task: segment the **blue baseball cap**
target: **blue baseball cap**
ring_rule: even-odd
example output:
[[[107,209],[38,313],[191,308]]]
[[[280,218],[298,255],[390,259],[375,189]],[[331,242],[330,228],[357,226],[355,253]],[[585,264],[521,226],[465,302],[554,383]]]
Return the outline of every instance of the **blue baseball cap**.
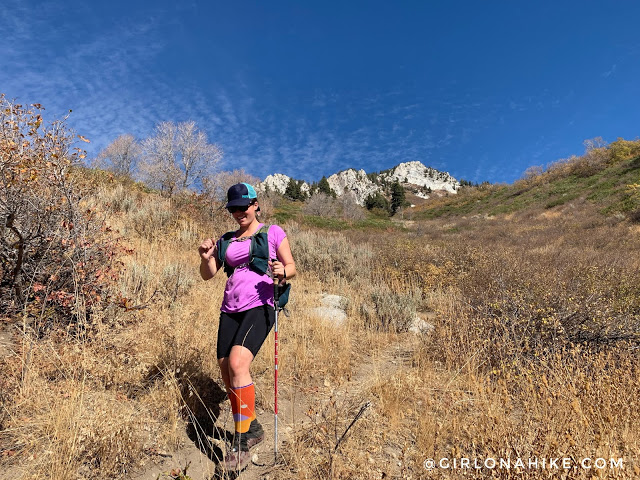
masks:
[[[255,189],[250,185],[246,183],[239,183],[230,187],[227,193],[227,197],[228,201],[225,208],[228,208],[234,206],[247,206],[257,199],[257,195]]]

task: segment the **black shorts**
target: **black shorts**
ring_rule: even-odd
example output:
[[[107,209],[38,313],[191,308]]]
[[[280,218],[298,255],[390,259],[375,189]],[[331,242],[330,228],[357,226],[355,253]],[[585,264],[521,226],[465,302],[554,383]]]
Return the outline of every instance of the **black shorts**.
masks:
[[[275,313],[274,308],[268,305],[264,305],[244,311],[235,313],[221,312],[218,332],[217,345],[217,359],[228,357],[233,346],[240,345],[249,349],[255,357],[274,324],[275,320]]]

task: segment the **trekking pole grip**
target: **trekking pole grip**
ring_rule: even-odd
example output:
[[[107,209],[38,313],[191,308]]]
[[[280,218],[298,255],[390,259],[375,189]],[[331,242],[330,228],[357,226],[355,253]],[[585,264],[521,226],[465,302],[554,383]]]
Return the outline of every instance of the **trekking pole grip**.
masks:
[[[273,273],[274,291],[274,305],[277,307],[279,300],[280,293],[278,288],[280,283],[279,278],[272,272]],[[274,258],[275,259],[271,259],[272,263],[278,260]]]

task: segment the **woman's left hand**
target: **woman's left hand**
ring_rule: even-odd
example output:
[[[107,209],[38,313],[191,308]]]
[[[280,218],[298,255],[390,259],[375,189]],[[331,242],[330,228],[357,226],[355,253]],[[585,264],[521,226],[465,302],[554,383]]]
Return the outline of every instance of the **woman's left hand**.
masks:
[[[277,260],[273,260],[275,261],[269,261],[268,263],[274,276],[277,276],[280,280],[281,282],[284,278],[285,274],[285,267],[283,263]]]

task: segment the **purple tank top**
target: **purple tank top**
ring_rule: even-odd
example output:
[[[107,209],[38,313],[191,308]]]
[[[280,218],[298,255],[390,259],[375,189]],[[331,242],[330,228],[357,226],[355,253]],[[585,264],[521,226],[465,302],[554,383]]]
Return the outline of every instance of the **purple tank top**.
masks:
[[[251,236],[245,239],[231,242],[227,249],[225,259],[228,265],[236,268],[226,283],[221,311],[228,313],[234,313],[265,305],[273,306],[273,281],[268,274],[261,274],[248,267]],[[277,250],[286,235],[282,228],[277,225],[271,225],[268,230],[269,252],[270,258],[277,258]]]

